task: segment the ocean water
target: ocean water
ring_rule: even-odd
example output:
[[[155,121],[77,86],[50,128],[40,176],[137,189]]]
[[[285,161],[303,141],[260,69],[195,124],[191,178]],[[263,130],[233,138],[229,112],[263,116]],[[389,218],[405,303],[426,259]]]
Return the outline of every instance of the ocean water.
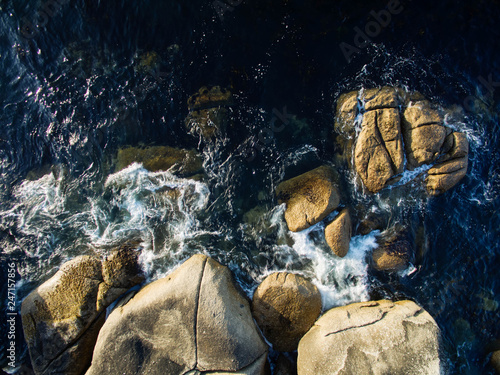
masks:
[[[135,241],[141,252],[140,261],[149,281],[161,278],[194,253],[204,253],[229,266],[248,297],[269,273],[285,270],[310,277],[322,293],[324,309],[371,299],[413,299],[435,318],[443,334],[443,361],[449,374],[493,374],[488,354],[492,341],[500,339],[499,231],[500,183],[499,152],[500,42],[500,3],[493,1],[394,2],[242,1],[221,9],[217,1],[60,1],[60,7],[49,1],[5,0],[0,2],[0,254],[2,285],[7,285],[9,264],[16,263],[16,311],[26,295],[56,272],[62,263],[80,254],[106,255],[122,242]],[[419,92],[451,111],[445,124],[466,134],[470,144],[468,175],[452,190],[439,197],[427,198],[411,183],[425,169],[405,174],[399,183],[373,196],[356,187],[354,173],[336,160],[333,128],[335,101],[344,92],[390,84]],[[274,192],[279,182],[324,164],[331,164],[338,172],[342,194],[341,205],[353,209],[355,228],[348,255],[341,259],[331,253],[323,238],[323,221],[300,233],[289,233]],[[362,235],[355,227],[367,213],[386,218],[389,228],[401,222],[415,229],[416,258],[406,270],[392,275],[374,271],[368,258],[383,230]],[[197,149],[203,160],[205,178],[201,181],[180,177],[168,171],[150,173],[139,162],[117,172],[113,163],[119,148],[128,145],[161,145]],[[205,84],[231,88],[235,100],[229,111],[230,127],[212,143],[189,134],[184,124],[188,97]],[[1,288],[0,365],[9,372],[7,356],[7,287]],[[396,10],[377,28],[371,30],[370,43],[356,43],[357,30],[364,30],[382,11],[397,3]],[[30,362],[18,318],[16,325],[16,367]],[[347,60],[341,43],[355,47]]]

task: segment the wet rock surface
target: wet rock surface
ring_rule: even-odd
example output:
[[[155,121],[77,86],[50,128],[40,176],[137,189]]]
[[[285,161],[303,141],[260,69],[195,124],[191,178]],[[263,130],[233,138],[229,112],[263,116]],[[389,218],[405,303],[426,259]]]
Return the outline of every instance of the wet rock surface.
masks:
[[[254,293],[252,305],[252,313],[264,336],[272,343],[275,350],[282,351],[291,351],[296,350],[300,339],[310,328],[319,316],[322,308],[321,296],[316,286],[302,276],[284,272],[278,272],[270,275],[261,283]]]
[[[193,95],[187,101],[189,113],[185,120],[185,126],[191,134],[200,136],[207,141],[213,138],[217,135],[226,130],[228,123],[228,109],[233,101],[232,93],[228,89],[217,86],[209,87],[203,86]]]
[[[169,171],[182,177],[191,176],[202,172],[202,160],[195,150],[188,150],[166,146],[133,147],[129,146],[118,150],[115,166],[115,171],[119,171],[129,166],[133,163],[142,163],[145,169],[151,172],[165,171]]]
[[[328,166],[322,166],[293,178],[280,183],[276,190],[276,194],[279,204],[286,203],[285,219],[289,229],[294,232],[303,230],[321,221],[339,205],[340,197],[334,179],[333,170]]]
[[[335,219],[330,223],[326,225],[325,230],[325,238],[327,243],[331,249],[336,255],[340,257],[344,257],[348,253],[350,241],[352,233],[352,226],[350,214],[348,209],[343,209]]]
[[[405,170],[412,171],[424,165],[431,165],[424,182],[428,193],[432,195],[438,195],[452,188],[465,176],[467,170],[468,152],[468,141],[464,134],[455,132],[444,124],[445,110],[431,103],[418,93],[408,93],[403,90],[385,86],[380,88],[362,90],[341,95],[337,103],[337,110],[334,129],[338,135],[337,140],[342,151],[342,158],[350,165],[353,161],[353,167],[368,191],[375,193],[394,183]]]
[[[25,337],[27,342],[35,374],[51,374],[55,373],[82,374],[89,365],[92,357],[92,352],[100,328],[104,322],[106,307],[129,288],[142,282],[144,279],[137,264],[136,252],[131,249],[120,249],[103,263],[97,258],[89,256],[80,256],[65,263],[57,273],[27,296],[22,305],[21,312]]]

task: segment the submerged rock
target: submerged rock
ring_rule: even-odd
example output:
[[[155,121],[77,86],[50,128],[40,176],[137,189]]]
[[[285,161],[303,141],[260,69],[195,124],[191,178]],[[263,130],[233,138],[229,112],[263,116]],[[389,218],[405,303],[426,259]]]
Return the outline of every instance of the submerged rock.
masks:
[[[252,313],[264,336],[272,343],[275,350],[282,351],[291,351],[296,350],[299,342],[302,337],[311,327],[319,316],[322,308],[321,296],[316,286],[302,276],[284,272],[271,274],[261,283],[254,293],[252,305]]]
[[[433,105],[418,93],[408,93],[403,90],[385,86],[381,88],[362,90],[341,95],[338,101],[334,129],[339,134],[337,140],[343,153],[343,157],[350,164],[351,157],[354,162],[354,168],[365,186],[370,192],[375,193],[397,181],[397,177],[405,170],[411,171],[423,165],[435,165],[429,171],[425,184],[430,195],[440,194],[456,185],[465,175],[467,168],[468,143],[465,134],[454,132],[444,125],[444,110]]]
[[[146,286],[125,304],[117,308],[110,314],[99,335],[90,367],[86,375],[127,373],[142,374],[196,374],[208,372],[216,374],[233,373],[255,375],[264,373],[267,356],[267,346],[258,332],[250,312],[249,304],[233,283],[230,270],[204,255],[195,255],[185,262],[171,274]]]
[[[408,231],[404,228],[396,227],[382,233],[380,238],[376,241],[380,244],[373,252],[372,256],[374,265],[374,268],[380,271],[400,271],[406,269],[414,257],[413,242],[410,240]]]
[[[325,238],[327,243],[332,250],[336,255],[340,257],[344,257],[348,253],[350,241],[352,233],[352,227],[350,215],[348,209],[343,209],[337,217],[330,223],[325,227]]]
[[[434,319],[423,309],[411,301],[402,301],[394,302],[383,300],[377,301],[357,303],[346,306],[334,308],[325,313],[302,339],[299,344],[297,366],[299,375],[327,375],[343,373],[348,374],[387,374],[428,375],[441,373],[439,353],[440,331]]]
[[[276,193],[279,204],[286,203],[285,219],[290,231],[297,232],[303,230],[321,221],[338,207],[340,199],[338,191],[334,181],[334,174],[332,169],[328,166],[322,166],[286,181],[280,183],[276,189]]]
[[[126,290],[144,280],[136,263],[137,259],[127,250],[120,250],[104,263],[108,265],[103,269],[103,265],[99,259],[89,256],[81,256],[65,263],[55,275],[27,296],[22,304],[21,311],[24,332],[35,374],[52,374],[56,373],[75,374],[82,374],[90,364],[93,349],[99,330],[104,322],[106,307]]]
[[[232,103],[232,94],[230,90],[218,86],[210,87],[202,86],[198,92],[190,97],[187,102],[189,111],[188,115],[185,120],[185,124],[188,130],[192,134],[197,134],[208,140],[212,138],[217,134],[222,132],[226,129],[228,121],[228,108]]]
[[[119,149],[117,154],[115,166],[115,171],[120,171],[135,162],[143,164],[144,168],[152,172],[165,171],[170,171],[182,177],[194,175],[202,171],[202,160],[195,150],[187,150],[165,146],[133,147],[129,146],[124,148]]]

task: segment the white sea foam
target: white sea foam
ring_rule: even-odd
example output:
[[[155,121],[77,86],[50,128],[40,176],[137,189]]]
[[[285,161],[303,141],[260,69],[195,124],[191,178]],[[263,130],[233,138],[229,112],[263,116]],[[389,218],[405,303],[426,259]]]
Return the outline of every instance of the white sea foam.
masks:
[[[367,278],[368,266],[366,260],[367,253],[377,247],[375,239],[377,231],[365,236],[356,236],[351,239],[349,251],[345,257],[341,258],[331,253],[329,249],[322,248],[315,243],[310,234],[314,232],[321,232],[322,236],[324,229],[324,223],[319,223],[304,231],[291,234],[295,241],[293,248],[299,256],[305,257],[312,260],[314,271],[314,281],[321,293],[324,311],[336,306],[345,305],[351,303],[365,301],[369,299],[368,290],[368,282]]]
[[[324,310],[351,303],[369,300],[368,289],[368,281],[367,277],[368,267],[366,260],[367,253],[377,247],[376,238],[379,232],[375,231],[365,236],[356,236],[351,239],[349,253],[343,258],[334,255],[326,244],[324,237],[324,221],[312,226],[305,230],[295,233],[289,231],[283,219],[284,205],[281,205],[270,212],[271,221],[273,225],[278,227],[277,234],[279,238],[290,237],[294,243],[290,246],[284,244],[274,247],[273,251],[275,259],[280,259],[282,269],[271,268],[267,270],[261,270],[261,275],[253,275],[259,283],[269,274],[278,271],[284,271],[298,273],[310,278],[320,291]]]

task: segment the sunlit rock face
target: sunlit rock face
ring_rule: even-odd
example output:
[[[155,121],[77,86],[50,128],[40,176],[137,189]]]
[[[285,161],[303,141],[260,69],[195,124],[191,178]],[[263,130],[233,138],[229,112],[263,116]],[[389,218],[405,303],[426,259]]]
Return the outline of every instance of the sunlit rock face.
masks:
[[[426,100],[420,93],[409,93],[403,90],[385,86],[385,87],[356,91],[341,95],[337,103],[337,110],[334,128],[344,161],[352,165],[367,191],[375,193],[398,181],[404,171],[411,171],[424,166],[430,166],[423,180],[423,184],[430,195],[438,195],[455,186],[466,174],[468,159],[468,141],[464,134],[454,131],[444,124],[446,110]]]
[[[421,374],[438,375],[442,372],[439,354],[440,331],[434,319],[422,308],[411,301],[402,301],[394,302],[382,300],[352,304],[331,309],[321,317],[299,343],[297,364],[299,375],[364,374],[403,374],[414,375]]]

